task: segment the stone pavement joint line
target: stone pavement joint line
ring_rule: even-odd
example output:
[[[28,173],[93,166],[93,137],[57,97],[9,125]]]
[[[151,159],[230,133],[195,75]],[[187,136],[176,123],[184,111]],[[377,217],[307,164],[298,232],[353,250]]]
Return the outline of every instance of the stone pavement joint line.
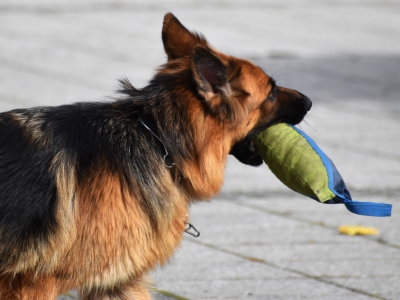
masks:
[[[183,238],[188,240],[192,243],[206,247],[220,252],[238,257],[249,261],[258,263],[263,264],[276,269],[289,272],[317,281],[327,284],[335,286],[355,293],[365,295],[371,297],[375,299],[385,300],[386,299],[359,289],[357,289],[333,282],[323,278],[316,276],[311,275],[301,271],[292,269],[291,268],[283,267],[259,258],[244,255],[240,253],[211,244],[201,242],[197,240],[193,240],[192,238]]]
[[[269,209],[267,209],[264,207],[252,204],[245,201],[235,200],[237,201],[231,201],[222,199],[219,201],[225,201],[235,205],[248,208],[253,209],[259,212],[264,212],[271,215],[275,215],[280,217],[305,223],[323,228],[331,229],[336,231],[337,229],[336,227],[326,224],[322,221],[317,222],[308,220],[297,216],[288,216],[287,214]],[[361,236],[363,235],[357,237],[360,238],[375,242],[381,245],[386,246],[391,248],[400,249],[400,245],[391,243],[391,242],[383,240],[380,238],[372,238],[368,236]],[[315,204],[320,205],[318,204],[325,205],[321,203],[317,203]],[[234,198],[233,194],[231,198]]]

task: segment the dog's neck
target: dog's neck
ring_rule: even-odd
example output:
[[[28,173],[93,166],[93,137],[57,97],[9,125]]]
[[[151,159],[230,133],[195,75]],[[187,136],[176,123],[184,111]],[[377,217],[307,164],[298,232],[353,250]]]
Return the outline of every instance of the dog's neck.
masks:
[[[180,167],[174,162],[170,153],[169,153],[167,148],[165,144],[161,139],[161,138],[157,136],[153,130],[140,118],[139,117],[139,122],[161,143],[164,149],[163,161],[166,168],[170,169],[173,174],[173,175],[178,177],[178,181],[181,182],[182,178],[184,178],[183,172],[182,171]],[[175,173],[176,168],[178,170],[178,174]]]
[[[164,142],[160,139],[148,125],[140,118],[139,121],[163,146],[165,155],[163,157],[164,164],[166,168],[170,169],[173,174],[173,176],[177,176],[175,174],[174,169],[178,169],[179,173],[178,175],[178,179],[179,183],[183,178],[183,174],[181,170],[178,165],[174,162],[173,162],[172,158],[167,149]],[[190,223],[186,220],[186,219],[182,221],[186,224],[186,228],[185,232],[191,235],[196,238],[200,236],[200,232]]]

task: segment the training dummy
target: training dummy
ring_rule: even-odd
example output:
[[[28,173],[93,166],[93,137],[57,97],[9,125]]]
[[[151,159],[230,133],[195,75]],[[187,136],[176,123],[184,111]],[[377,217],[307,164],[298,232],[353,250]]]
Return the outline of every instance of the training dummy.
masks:
[[[390,204],[353,201],[350,194],[341,176],[332,162],[320,149],[312,139],[296,127],[283,123],[279,123],[267,129],[258,135],[254,140],[257,151],[278,179],[291,189],[299,193],[312,198],[320,202],[329,204],[338,203],[343,203],[349,211],[361,215],[381,217],[390,216],[392,207]]]

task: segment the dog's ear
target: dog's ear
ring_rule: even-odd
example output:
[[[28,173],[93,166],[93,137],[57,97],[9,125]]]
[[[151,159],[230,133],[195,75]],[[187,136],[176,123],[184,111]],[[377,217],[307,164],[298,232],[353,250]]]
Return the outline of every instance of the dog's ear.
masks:
[[[207,47],[201,46],[196,46],[193,51],[192,60],[192,71],[197,87],[198,92],[205,100],[209,100],[214,94],[219,92],[228,84],[227,79],[227,67],[224,62],[219,56],[219,55]]]
[[[199,44],[207,45],[205,38],[198,34],[191,32],[183,26],[180,22],[172,13],[167,13],[164,18],[162,33],[162,37],[164,48],[169,60],[175,59],[190,55],[194,47]]]
[[[230,97],[231,91],[230,85],[228,81],[228,64],[220,55],[209,48],[204,46],[198,45],[193,50],[191,65],[193,77],[196,87],[198,93],[209,107],[213,113],[226,114],[229,103],[226,103]]]

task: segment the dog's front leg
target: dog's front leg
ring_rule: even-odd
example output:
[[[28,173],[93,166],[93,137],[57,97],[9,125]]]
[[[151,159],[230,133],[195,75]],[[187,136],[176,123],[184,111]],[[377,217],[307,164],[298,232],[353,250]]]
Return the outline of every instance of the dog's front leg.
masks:
[[[57,298],[58,292],[58,285],[57,280],[53,277],[39,277],[33,278],[33,276],[27,276],[19,274],[15,276],[0,277],[0,300],[52,300]]]

